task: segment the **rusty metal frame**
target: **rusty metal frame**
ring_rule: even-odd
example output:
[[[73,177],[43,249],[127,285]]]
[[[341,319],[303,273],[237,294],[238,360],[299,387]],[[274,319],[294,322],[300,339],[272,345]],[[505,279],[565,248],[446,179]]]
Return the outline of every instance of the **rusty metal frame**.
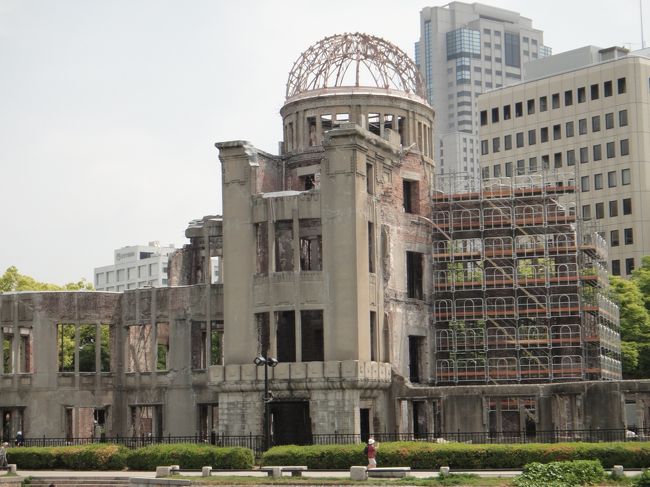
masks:
[[[415,94],[426,100],[422,78],[417,67],[407,54],[396,46],[378,37],[359,33],[345,33],[324,38],[301,54],[294,64],[290,72],[286,89],[287,99],[303,92],[325,88],[349,86],[369,86],[362,84],[362,74],[374,82],[373,88],[392,89]]]

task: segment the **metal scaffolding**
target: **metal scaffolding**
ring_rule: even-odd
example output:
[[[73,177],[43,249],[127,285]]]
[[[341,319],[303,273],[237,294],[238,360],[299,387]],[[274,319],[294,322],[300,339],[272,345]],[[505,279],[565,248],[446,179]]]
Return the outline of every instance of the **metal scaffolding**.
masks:
[[[581,224],[576,217],[576,191],[574,174],[540,174],[477,181],[458,174],[441,176],[433,200],[433,261],[435,370],[433,380],[436,384],[534,382],[565,380],[601,380],[621,378],[619,321],[617,306],[607,298],[606,242],[599,234]]]

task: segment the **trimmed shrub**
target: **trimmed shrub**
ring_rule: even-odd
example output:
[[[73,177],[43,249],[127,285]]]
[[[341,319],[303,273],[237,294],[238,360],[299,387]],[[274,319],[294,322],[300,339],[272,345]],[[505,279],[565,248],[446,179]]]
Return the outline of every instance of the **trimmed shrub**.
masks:
[[[650,487],[650,470],[644,470],[641,475],[636,478],[635,481],[634,485],[638,487]]]
[[[178,465],[183,469],[199,469],[206,465],[221,469],[251,469],[254,464],[254,458],[252,450],[239,447],[216,447],[209,445],[183,444],[159,444],[136,449],[130,452],[126,461],[129,469],[134,470],[154,470],[157,466],[168,465]]]
[[[578,461],[558,462],[552,462],[547,464],[533,463],[526,465],[522,473],[514,479],[513,484],[518,487],[537,487],[541,485],[556,487],[570,487],[596,484],[605,478],[605,472],[600,462],[587,460],[576,460]]]
[[[48,469],[93,470],[120,470],[126,468],[126,459],[129,452],[125,447],[111,444],[94,444],[92,445],[56,447],[25,447],[11,448],[7,450],[7,456],[8,462],[17,464],[20,469],[31,469],[35,470]]]
[[[378,466],[409,466],[416,469],[438,469],[441,465],[459,469],[520,468],[532,462],[545,463],[557,461],[590,460],[598,460],[606,469],[618,464],[624,465],[629,468],[643,468],[650,465],[650,443],[583,443],[480,445],[457,443],[440,444],[423,442],[394,442],[380,444],[377,450]],[[263,454],[262,461],[264,465],[306,465],[310,468],[327,468],[347,469],[353,465],[365,465],[367,460],[363,454],[363,444],[358,445],[296,446],[291,445],[274,447]]]

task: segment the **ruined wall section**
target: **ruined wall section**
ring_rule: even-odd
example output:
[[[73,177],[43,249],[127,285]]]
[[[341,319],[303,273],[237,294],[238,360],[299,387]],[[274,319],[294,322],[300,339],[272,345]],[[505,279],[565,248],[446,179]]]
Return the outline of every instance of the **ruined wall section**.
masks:
[[[431,262],[430,258],[431,238],[430,222],[431,208],[431,185],[434,163],[414,150],[405,154],[391,167],[385,167],[379,200],[379,209],[381,217],[381,263],[384,292],[383,334],[387,337],[387,361],[391,362],[395,372],[405,377],[417,378],[420,383],[426,383],[430,374],[430,306],[432,295]],[[418,348],[417,369],[409,371],[410,354],[414,347]],[[406,256],[408,252],[418,254],[420,262],[416,264]],[[415,272],[421,272],[421,276],[411,276],[411,289],[409,289],[409,276]],[[409,336],[413,342],[409,352]],[[414,279],[416,286],[413,290]]]
[[[281,158],[259,151],[257,153],[257,167],[254,167],[255,187],[253,193],[260,193],[282,191],[285,189],[283,185],[283,175],[284,167]]]

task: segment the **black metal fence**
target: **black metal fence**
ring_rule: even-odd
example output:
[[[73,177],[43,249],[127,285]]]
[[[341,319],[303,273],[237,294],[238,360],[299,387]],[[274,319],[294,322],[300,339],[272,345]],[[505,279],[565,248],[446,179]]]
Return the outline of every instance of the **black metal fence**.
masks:
[[[418,433],[377,433],[372,436],[379,442],[416,441],[442,444],[452,442],[483,444],[549,443],[572,442],[625,442],[650,441],[650,428],[636,428],[632,429],[598,429],[568,430],[493,432],[458,432]],[[25,437],[23,441],[24,446],[51,446],[82,445],[96,443],[110,443],[123,445],[129,448],[135,448],[156,444],[192,443],[199,444],[210,444],[218,446],[236,446],[249,448],[259,455],[264,452],[264,436],[251,434],[238,436],[213,434],[205,436],[197,434],[192,436],[142,436],[138,437],[120,436],[109,436],[98,438],[69,438]],[[359,434],[348,434],[335,432],[331,434],[324,434],[296,437],[293,442],[291,436],[283,435],[283,443],[326,445],[335,444],[360,444],[368,439]],[[13,445],[15,440],[4,439],[9,443]],[[271,445],[277,444],[272,440]]]

